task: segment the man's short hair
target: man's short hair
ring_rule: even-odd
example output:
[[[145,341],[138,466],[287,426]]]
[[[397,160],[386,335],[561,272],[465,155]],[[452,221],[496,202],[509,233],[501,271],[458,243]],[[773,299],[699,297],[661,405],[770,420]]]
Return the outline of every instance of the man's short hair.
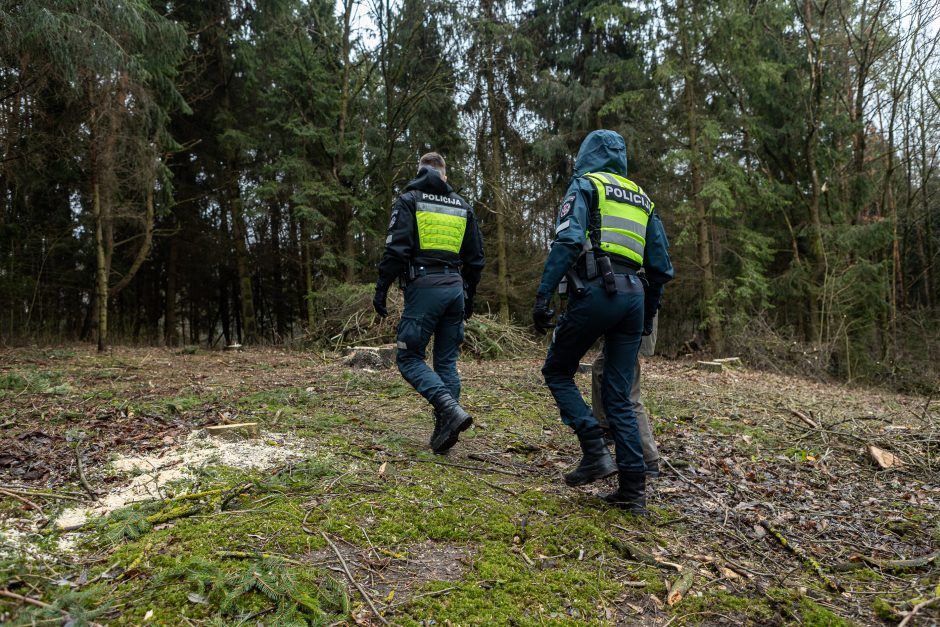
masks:
[[[442,175],[446,175],[446,164],[444,159],[438,152],[430,152],[423,155],[419,160],[419,169],[424,166],[429,166],[439,171]]]

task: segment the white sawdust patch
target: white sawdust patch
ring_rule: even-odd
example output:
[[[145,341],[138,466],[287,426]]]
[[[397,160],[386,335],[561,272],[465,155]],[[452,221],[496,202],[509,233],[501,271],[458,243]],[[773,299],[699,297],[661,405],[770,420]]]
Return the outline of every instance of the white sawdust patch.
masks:
[[[30,559],[34,559],[44,554],[35,543],[37,536],[34,521],[27,519],[8,519],[0,522],[0,557],[5,558],[25,557]]]
[[[280,433],[262,432],[259,438],[234,440],[207,436],[204,431],[197,431],[189,434],[180,446],[168,449],[158,454],[135,457],[121,457],[113,461],[111,465],[115,472],[133,474],[129,483],[115,489],[88,506],[66,509],[55,521],[59,528],[73,528],[86,522],[89,518],[102,516],[133,503],[163,498],[167,495],[163,489],[168,483],[192,477],[197,470],[207,466],[224,466],[245,469],[263,470],[290,460],[308,457],[315,449],[307,441]]]

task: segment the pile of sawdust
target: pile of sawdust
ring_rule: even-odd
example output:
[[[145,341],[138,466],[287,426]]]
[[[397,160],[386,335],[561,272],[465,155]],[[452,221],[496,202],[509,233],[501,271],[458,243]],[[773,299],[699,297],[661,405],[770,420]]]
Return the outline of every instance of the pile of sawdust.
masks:
[[[309,442],[280,433],[263,432],[259,438],[233,440],[210,437],[203,431],[197,431],[189,434],[181,446],[163,451],[159,454],[136,457],[122,457],[112,461],[112,468],[117,472],[134,474],[129,483],[113,490],[90,505],[66,509],[55,521],[60,528],[75,528],[93,517],[102,516],[133,503],[165,498],[164,488],[168,483],[189,478],[199,469],[208,466],[223,466],[246,469],[266,469],[289,460],[308,457],[314,450]]]

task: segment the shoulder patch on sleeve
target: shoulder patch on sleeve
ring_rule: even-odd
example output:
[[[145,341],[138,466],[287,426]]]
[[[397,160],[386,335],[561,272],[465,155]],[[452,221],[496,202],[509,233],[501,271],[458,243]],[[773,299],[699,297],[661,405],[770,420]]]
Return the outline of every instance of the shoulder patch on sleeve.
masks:
[[[397,221],[398,213],[399,210],[397,208],[392,211],[390,221],[388,228],[388,230],[391,230],[395,225]]]
[[[563,220],[570,212],[574,204],[576,197],[576,193],[571,193],[564,199],[559,210],[558,220]]]

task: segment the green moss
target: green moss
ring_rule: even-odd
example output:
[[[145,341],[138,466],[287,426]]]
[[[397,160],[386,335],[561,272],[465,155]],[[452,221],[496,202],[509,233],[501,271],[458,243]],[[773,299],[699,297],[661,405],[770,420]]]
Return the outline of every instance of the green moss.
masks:
[[[887,601],[877,596],[872,603],[872,609],[877,617],[884,621],[895,623],[902,618],[901,614]]]
[[[829,610],[821,606],[809,598],[805,596],[801,598],[799,606],[801,616],[806,627],[851,627],[855,624],[849,620],[841,617]]]
[[[724,615],[734,619],[736,623],[759,625],[773,622],[775,614],[765,599],[758,597],[740,596],[724,590],[707,589],[700,597],[693,593],[685,598],[672,609],[673,613],[678,616],[684,616],[699,613],[697,623],[709,617],[709,613]]]
[[[885,577],[880,573],[869,568],[862,568],[850,572],[848,576],[849,576],[856,581],[863,582],[871,582],[884,581]]]

